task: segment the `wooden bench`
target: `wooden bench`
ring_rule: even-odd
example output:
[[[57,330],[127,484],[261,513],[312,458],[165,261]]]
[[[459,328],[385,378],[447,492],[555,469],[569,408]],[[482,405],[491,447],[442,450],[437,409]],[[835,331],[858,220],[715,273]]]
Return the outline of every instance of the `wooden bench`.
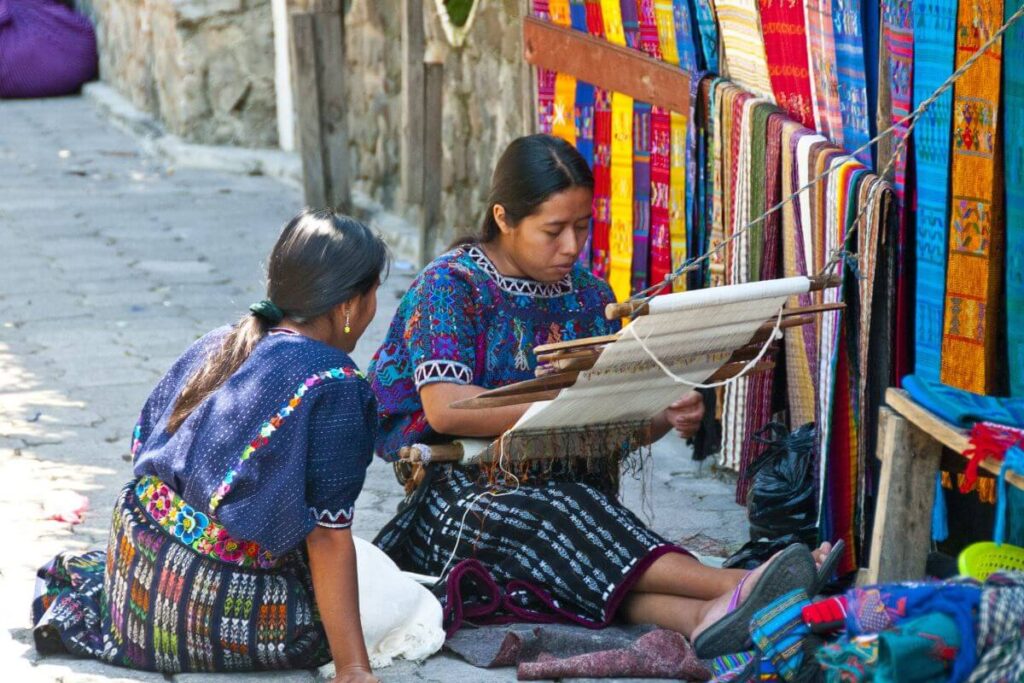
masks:
[[[935,479],[940,467],[942,448],[946,447],[962,455],[969,445],[966,431],[947,422],[915,402],[908,393],[900,389],[890,388],[886,394],[886,405],[880,408],[877,454],[882,464],[868,569],[861,571],[858,583],[869,584],[918,579],[924,576],[927,557],[931,546],[931,523],[935,489]],[[998,475],[1001,463],[990,457],[980,463],[980,469]],[[1006,478],[1009,483],[1024,490],[1024,476],[1009,472]]]

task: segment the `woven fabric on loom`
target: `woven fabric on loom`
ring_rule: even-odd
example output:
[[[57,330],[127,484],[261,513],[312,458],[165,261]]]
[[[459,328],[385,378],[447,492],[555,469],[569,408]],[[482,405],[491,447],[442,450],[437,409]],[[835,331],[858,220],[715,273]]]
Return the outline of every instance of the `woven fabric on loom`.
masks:
[[[1001,41],[997,41],[955,84],[953,109],[952,196],[945,312],[940,376],[943,383],[980,394],[994,392],[998,384],[996,363],[999,311],[998,293],[1000,288],[1004,231],[1001,207],[1002,165],[997,165],[998,119],[1001,70]],[[1002,25],[1003,0],[991,0],[985,3],[962,3],[958,11],[956,64],[961,66]]]
[[[738,85],[758,95],[775,101],[770,80],[764,42],[762,37],[757,0],[715,0],[714,6],[717,14],[723,49],[724,65],[723,73]]]
[[[539,131],[543,133],[552,133],[552,128],[554,107],[556,72],[547,69],[537,68],[537,84],[538,92],[537,111]],[[533,13],[539,20],[550,20],[549,0],[533,0]]]
[[[870,139],[870,122],[865,75],[864,46],[861,24],[861,0],[833,0],[832,15],[836,58],[839,104],[843,130],[843,147],[851,151],[859,148]],[[858,154],[858,159],[867,166],[872,166],[871,149],[865,149]]]
[[[611,209],[611,93],[605,89],[594,87],[594,155],[593,172],[594,178],[593,225],[591,233],[591,269],[596,276],[603,279],[607,278],[610,265],[610,245],[609,240]],[[600,0],[586,0],[586,13],[587,29],[591,36],[604,37],[604,30]]]
[[[914,149],[917,201],[915,239],[916,245],[915,344],[915,374],[931,380],[939,381],[946,272],[946,245],[949,229],[949,164],[951,147],[950,134],[953,89],[949,89],[918,119],[914,134]],[[914,5],[913,104],[915,108],[933,92],[954,69],[956,5],[940,0],[928,0]]]
[[[913,42],[913,20],[911,0],[884,0],[882,7],[883,32],[885,60],[881,67],[886,70],[891,120],[882,123],[887,126],[894,124],[912,112]],[[897,378],[910,372],[910,342],[912,335],[912,285],[909,280],[906,265],[909,209],[899,211],[900,220],[898,228],[897,291],[896,307],[897,333],[894,340]],[[907,206],[906,175],[909,146],[900,147],[896,143],[907,136],[907,125],[901,124],[896,127],[891,138],[891,153],[895,155],[892,178],[897,200],[902,208]],[[878,166],[883,165],[880,156]]]
[[[576,147],[591,168],[594,169],[594,119],[595,89],[592,84],[582,81],[577,81],[574,108],[575,133]],[[570,0],[570,10],[571,28],[584,33],[588,32],[586,4],[584,0]],[[579,257],[580,262],[587,268],[591,267],[593,220],[587,239]]]
[[[1024,397],[1024,135],[1019,134],[1024,130],[1024,69],[1018,67],[1024,64],[1024,21],[1019,21],[1003,35],[1005,68],[1003,72],[1004,130],[1014,132],[1005,136],[1006,212],[1006,305],[1007,359],[1009,378],[1009,392],[1011,396]],[[1015,3],[1008,3],[1005,12],[1006,19],[1016,10]]]
[[[836,70],[836,58],[831,11],[831,0],[806,0],[804,5],[807,30],[806,40],[815,120],[815,129],[838,145],[843,146],[842,120],[838,98],[838,84]]]
[[[807,30],[802,4],[784,2],[780,0],[759,0],[761,23],[769,74],[775,99],[779,106],[795,120],[807,127],[814,127],[815,123],[811,92],[806,42],[804,38]]]

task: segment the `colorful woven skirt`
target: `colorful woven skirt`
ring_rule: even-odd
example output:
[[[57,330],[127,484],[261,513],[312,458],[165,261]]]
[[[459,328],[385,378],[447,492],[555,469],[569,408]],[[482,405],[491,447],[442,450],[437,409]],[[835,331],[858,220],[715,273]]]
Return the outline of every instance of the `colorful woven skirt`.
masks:
[[[37,649],[44,654],[68,652],[125,667],[169,673],[246,671],[316,667],[330,661],[328,644],[315,607],[310,571],[303,553],[297,550],[280,559],[273,569],[238,566],[216,558],[212,547],[201,553],[155,521],[136,498],[136,484],[124,487],[115,506],[107,550],[81,554],[63,553],[38,572],[44,590],[32,603]],[[220,553],[234,554],[238,547],[221,547]]]
[[[468,475],[466,469],[435,465],[428,468],[427,475],[396,516],[374,540],[402,569],[446,578],[434,589],[444,607],[446,629],[451,634],[467,620],[477,624],[510,622],[569,623],[595,628],[609,624],[624,597],[651,563],[668,552],[687,553],[654,533],[613,497],[595,475],[580,475],[574,482],[550,478],[545,482],[500,490],[500,496],[486,493],[498,490]]]

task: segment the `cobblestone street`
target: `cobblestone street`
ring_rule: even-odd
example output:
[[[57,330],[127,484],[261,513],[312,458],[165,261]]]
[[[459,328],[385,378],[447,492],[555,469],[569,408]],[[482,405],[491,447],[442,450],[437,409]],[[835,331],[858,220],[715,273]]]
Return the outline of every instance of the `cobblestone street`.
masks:
[[[302,206],[299,190],[270,178],[170,167],[163,160],[146,156],[136,141],[107,123],[87,99],[67,99],[0,103],[0,516],[7,528],[0,563],[3,613],[0,643],[0,681],[94,681],[314,681],[314,672],[203,676],[146,674],[68,658],[41,658],[33,649],[28,614],[35,569],[57,552],[104,546],[115,493],[132,476],[128,453],[131,429],[149,390],[187,344],[210,329],[235,319],[263,294],[263,260],[283,223]],[[673,541],[703,534],[696,550],[720,555],[744,541],[746,512],[733,502],[733,486],[700,473],[680,441],[672,434],[655,448],[654,466],[645,469],[646,480],[627,480],[624,499],[643,516],[653,510],[653,527]],[[378,672],[383,681],[515,681],[514,670],[477,670],[444,653],[421,665],[403,661]],[[357,506],[355,532],[370,539],[394,512],[401,494],[388,465],[375,461]],[[396,266],[380,294],[378,315],[354,357],[365,368],[413,274]],[[92,502],[83,524],[75,525],[45,519],[68,492],[82,493]]]

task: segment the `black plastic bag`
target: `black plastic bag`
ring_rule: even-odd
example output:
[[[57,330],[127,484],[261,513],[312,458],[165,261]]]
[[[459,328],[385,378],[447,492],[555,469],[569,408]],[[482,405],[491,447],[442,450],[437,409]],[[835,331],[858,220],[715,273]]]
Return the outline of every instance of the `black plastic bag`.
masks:
[[[773,422],[761,429],[753,438],[767,446],[766,451],[751,464],[747,476],[753,480],[747,496],[748,518],[750,525],[750,541],[725,562],[725,566],[749,568],[760,564],[776,552],[795,542],[800,542],[812,547],[816,547],[818,534],[817,521],[818,512],[816,490],[812,470],[816,431],[813,423],[806,424],[790,433],[783,424]]]

